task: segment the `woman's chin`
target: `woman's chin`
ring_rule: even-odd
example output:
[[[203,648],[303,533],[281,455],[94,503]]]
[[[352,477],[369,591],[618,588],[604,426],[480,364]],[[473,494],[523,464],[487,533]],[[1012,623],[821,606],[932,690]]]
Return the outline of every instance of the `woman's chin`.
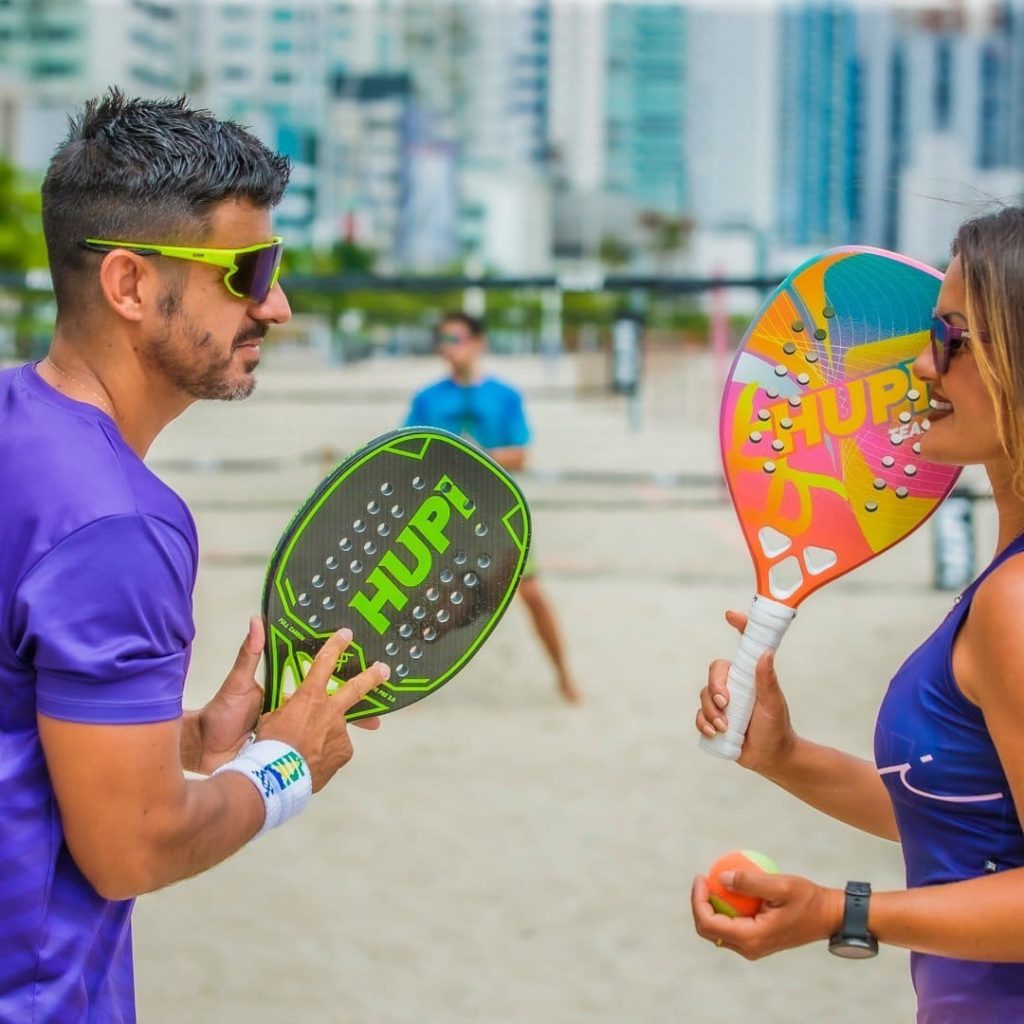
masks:
[[[937,436],[930,430],[920,439],[920,456],[924,461],[945,465],[963,465],[962,461],[951,448],[951,446],[944,444],[941,436]]]

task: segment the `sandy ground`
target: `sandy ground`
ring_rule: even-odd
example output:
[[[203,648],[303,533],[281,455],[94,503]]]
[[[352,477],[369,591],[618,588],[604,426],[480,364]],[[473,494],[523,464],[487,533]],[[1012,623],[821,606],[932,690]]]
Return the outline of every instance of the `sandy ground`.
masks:
[[[578,387],[604,378],[599,362],[564,357],[491,359],[491,369],[524,386],[536,435],[534,472],[523,481],[536,518],[535,551],[587,700],[578,708],[561,703],[522,606],[514,605],[472,665],[436,695],[387,719],[378,734],[356,733],[357,756],[298,820],[258,841],[213,872],[140,900],[134,921],[141,1021],[337,1022],[341,1024],[716,1024],[738,1020],[893,1024],[914,1018],[906,953],[886,948],[874,962],[845,962],[827,955],[824,943],[753,964],[703,943],[692,931],[688,901],[690,880],[720,853],[735,847],[760,848],[787,870],[838,886],[851,877],[871,879],[877,890],[901,886],[899,849],[822,818],[756,777],[698,752],[691,720],[708,660],[735,650],[722,609],[748,605],[753,576],[733,513],[715,484],[714,367],[704,358],[655,360],[641,404]],[[410,390],[438,374],[432,360],[376,360],[326,368],[307,352],[270,351],[256,396],[242,405],[198,405],[168,429],[151,454],[151,464],[193,505],[204,551],[196,597],[198,634],[186,700],[194,706],[206,699],[224,675],[259,599],[265,562],[279,533],[330,457],[400,423]],[[924,528],[896,549],[808,600],[787,637],[778,661],[798,730],[868,757],[875,710],[888,677],[946,609],[952,595],[931,589],[931,529]],[[991,509],[978,505],[981,552],[991,550]]]

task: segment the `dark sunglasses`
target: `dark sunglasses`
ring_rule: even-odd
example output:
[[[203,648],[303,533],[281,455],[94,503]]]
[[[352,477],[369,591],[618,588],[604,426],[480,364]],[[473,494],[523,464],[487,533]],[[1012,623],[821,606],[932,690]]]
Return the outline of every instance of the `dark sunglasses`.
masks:
[[[446,332],[436,334],[437,344],[447,344],[460,345],[468,342],[472,340],[472,335],[468,334],[464,335]]]
[[[247,299],[258,304],[263,303],[278,280],[283,249],[283,238],[276,236],[269,241],[240,249],[222,249],[88,239],[81,243],[84,248],[102,252],[124,249],[146,257],[156,255],[213,265],[225,269],[223,284],[233,296]]]
[[[975,339],[983,343],[989,343],[989,336],[984,331],[972,332],[965,328],[953,326],[939,314],[936,308],[932,313],[930,336],[931,348],[935,370],[941,376],[948,372],[953,355],[968,344],[968,342]]]

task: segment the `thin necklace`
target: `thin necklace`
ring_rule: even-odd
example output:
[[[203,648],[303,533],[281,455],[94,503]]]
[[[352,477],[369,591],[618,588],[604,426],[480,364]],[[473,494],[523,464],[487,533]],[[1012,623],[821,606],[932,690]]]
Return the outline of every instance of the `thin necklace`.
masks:
[[[70,382],[83,389],[97,399],[101,404],[103,408],[112,418],[116,420],[116,416],[110,404],[97,392],[73,377],[54,362],[50,356],[46,354],[45,361],[55,370]]]

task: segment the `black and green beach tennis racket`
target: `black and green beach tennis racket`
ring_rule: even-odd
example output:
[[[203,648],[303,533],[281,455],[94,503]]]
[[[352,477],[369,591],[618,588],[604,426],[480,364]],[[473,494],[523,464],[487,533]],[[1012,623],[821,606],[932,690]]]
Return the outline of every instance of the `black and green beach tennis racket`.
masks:
[[[263,610],[267,635],[264,711],[274,710],[301,681],[320,646],[338,628],[349,627],[354,639],[342,656],[329,686],[333,688],[378,660],[391,665],[391,678],[346,713],[349,720],[393,712],[434,692],[462,668],[489,635],[513,597],[527,560],[531,528],[529,512],[521,491],[505,471],[480,450],[447,431],[415,427],[391,432],[369,443],[337,466],[309,497],[287,527],[272,556],[264,585]]]

